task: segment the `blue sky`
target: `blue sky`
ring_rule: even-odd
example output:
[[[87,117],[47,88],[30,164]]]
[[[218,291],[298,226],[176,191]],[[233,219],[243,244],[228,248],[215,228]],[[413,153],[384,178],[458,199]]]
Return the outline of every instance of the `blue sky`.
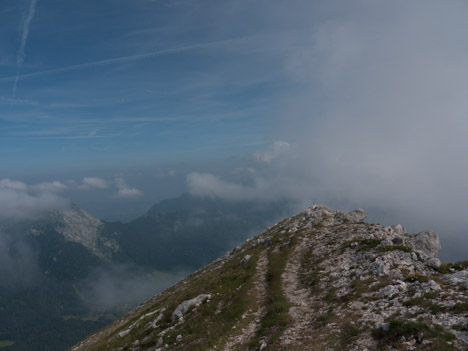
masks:
[[[237,7],[239,2],[193,1],[89,1],[14,0],[2,2],[0,9],[0,53],[0,154],[5,171],[28,168],[92,167],[96,165],[177,160],[214,154],[251,150],[269,141],[265,131],[273,107],[272,100],[286,88],[282,68],[275,55],[267,59],[272,48],[268,42],[275,34],[267,20],[259,21],[259,13],[266,4]]]
[[[262,201],[293,199],[303,207],[319,201],[342,209],[367,208],[376,221],[392,224],[399,222],[414,231],[433,227],[456,253],[467,245],[466,200],[468,196],[468,115],[468,4],[463,0],[443,2],[432,0],[314,0],[99,0],[3,0],[0,4],[0,212],[19,213],[72,200],[106,219],[128,218],[143,213],[153,202],[188,191],[199,196],[219,197],[234,201],[256,198]]]

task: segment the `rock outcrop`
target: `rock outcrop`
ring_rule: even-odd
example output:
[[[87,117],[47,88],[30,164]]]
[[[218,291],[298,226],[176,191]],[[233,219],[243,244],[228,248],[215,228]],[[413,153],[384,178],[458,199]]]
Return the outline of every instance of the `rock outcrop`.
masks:
[[[211,294],[201,294],[196,297],[189,300],[184,301],[178,305],[172,314],[172,318],[173,320],[177,320],[181,322],[183,322],[183,316],[188,313],[190,309],[195,307],[199,307],[202,303],[211,298]]]
[[[433,231],[427,230],[417,234],[414,239],[412,246],[416,250],[422,251],[423,253],[431,258],[436,258],[441,249],[441,245],[438,236]]]
[[[115,254],[121,250],[116,240],[102,235],[104,223],[100,220],[74,204],[68,208],[52,211],[45,214],[38,220],[31,222],[30,234],[37,236],[41,235],[45,232],[52,230],[62,235],[66,241],[74,242],[82,245],[99,258],[110,258]]]
[[[441,248],[437,235],[430,231],[410,235],[401,225],[387,227],[363,222],[368,214],[362,209],[347,213],[315,205],[301,213],[284,220],[168,289],[149,300],[128,315],[72,348],[73,351],[113,350],[152,351],[175,350],[433,350],[468,350],[468,261],[442,264],[436,257]]]

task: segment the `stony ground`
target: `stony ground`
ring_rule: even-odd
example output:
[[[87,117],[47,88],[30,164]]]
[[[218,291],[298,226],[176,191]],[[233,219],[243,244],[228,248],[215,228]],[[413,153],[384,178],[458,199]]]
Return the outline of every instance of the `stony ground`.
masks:
[[[323,206],[314,206],[296,216],[286,219],[199,271],[141,305],[133,312],[72,348],[73,351],[112,350],[152,351],[175,350],[433,350],[468,350],[468,261],[442,264],[436,257],[441,248],[437,235],[430,231],[409,235],[402,226],[385,227],[365,223],[366,213],[362,209],[347,213],[331,210]]]

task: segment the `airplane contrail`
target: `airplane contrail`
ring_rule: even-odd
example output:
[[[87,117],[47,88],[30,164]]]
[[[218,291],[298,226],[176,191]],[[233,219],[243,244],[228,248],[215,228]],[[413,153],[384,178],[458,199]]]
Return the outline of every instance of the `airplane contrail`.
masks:
[[[20,77],[19,73],[19,69],[20,69],[24,62],[25,56],[25,49],[27,40],[29,33],[29,29],[30,23],[34,16],[37,0],[31,0],[27,15],[23,24],[22,33],[19,50],[18,49],[16,62],[17,64],[17,70],[18,72],[14,80],[13,91],[13,98],[17,97],[16,96],[17,85]]]
[[[190,45],[175,47],[147,53],[120,57],[86,63],[52,69],[29,73],[21,75],[0,78],[0,82],[7,82],[30,79],[47,75],[71,71],[112,64],[123,63],[128,62],[137,61],[157,56],[160,56],[172,53],[181,52],[199,48],[213,46],[218,44],[222,44],[236,40],[237,39],[227,39],[225,40],[215,41]]]

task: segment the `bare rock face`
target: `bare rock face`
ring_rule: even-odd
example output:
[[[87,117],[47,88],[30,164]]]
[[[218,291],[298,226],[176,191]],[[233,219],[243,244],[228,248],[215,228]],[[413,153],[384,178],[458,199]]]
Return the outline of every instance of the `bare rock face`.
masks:
[[[97,256],[101,258],[107,258],[111,257],[113,253],[117,253],[120,249],[118,243],[113,239],[108,238],[101,235],[102,229],[104,225],[102,221],[87,212],[76,205],[71,205],[71,207],[58,210],[49,213],[40,220],[35,223],[31,229],[31,235],[41,235],[42,233],[44,224],[52,228],[57,232],[63,235],[65,240],[81,244]]]
[[[453,263],[441,263],[437,256],[441,248],[439,238],[432,230],[410,235],[401,225],[386,226],[364,223],[367,213],[361,209],[350,212],[336,211],[320,205],[314,205],[302,213],[284,220],[163,292],[147,301],[130,314],[72,348],[73,351],[120,350],[145,350],[154,351],[177,350],[346,350],[354,351],[370,350],[433,350],[468,350],[468,261]]]

